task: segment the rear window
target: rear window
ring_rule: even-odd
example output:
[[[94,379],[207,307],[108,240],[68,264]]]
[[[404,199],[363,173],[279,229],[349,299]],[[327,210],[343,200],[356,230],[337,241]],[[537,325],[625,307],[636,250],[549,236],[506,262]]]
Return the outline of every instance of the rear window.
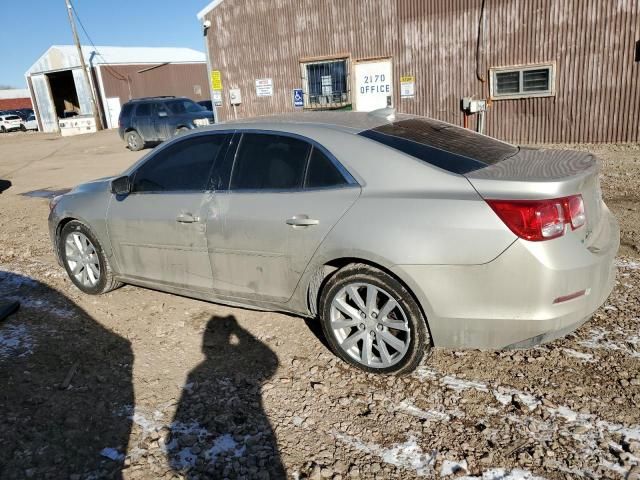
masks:
[[[5,117],[6,120],[19,120],[20,118],[19,116],[15,115],[10,115]]]
[[[360,133],[360,135],[366,137],[415,157],[425,162],[453,173],[464,174],[499,162],[514,155],[519,151],[518,147],[500,141],[457,126],[425,118],[413,118],[383,125]]]

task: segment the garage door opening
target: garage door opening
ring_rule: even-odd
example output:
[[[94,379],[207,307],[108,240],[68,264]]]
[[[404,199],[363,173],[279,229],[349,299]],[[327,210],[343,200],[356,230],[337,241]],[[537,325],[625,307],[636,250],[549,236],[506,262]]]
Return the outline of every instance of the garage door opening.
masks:
[[[48,78],[52,96],[58,118],[65,118],[71,116],[78,115],[80,111],[78,96],[75,85],[73,74],[71,70],[64,71],[46,74]]]

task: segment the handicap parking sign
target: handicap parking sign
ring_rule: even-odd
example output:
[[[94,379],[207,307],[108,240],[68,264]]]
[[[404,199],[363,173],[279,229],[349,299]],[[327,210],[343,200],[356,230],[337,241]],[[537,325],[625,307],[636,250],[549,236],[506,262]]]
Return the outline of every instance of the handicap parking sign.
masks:
[[[293,89],[293,106],[296,107],[304,107],[303,91],[302,89]]]

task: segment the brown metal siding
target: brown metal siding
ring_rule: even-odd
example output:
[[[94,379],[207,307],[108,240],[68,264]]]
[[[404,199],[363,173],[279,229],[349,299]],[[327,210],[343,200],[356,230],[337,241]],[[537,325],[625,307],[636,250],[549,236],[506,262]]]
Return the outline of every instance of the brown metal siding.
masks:
[[[151,69],[154,65],[100,65],[105,98],[114,97],[119,97],[122,104],[133,98],[164,95],[185,96],[197,101],[210,99],[206,64],[173,64],[159,65],[155,68]],[[196,86],[200,86],[200,96],[194,90]]]
[[[493,101],[487,115],[487,134],[508,140],[527,143],[548,142],[621,142],[640,141],[640,63],[634,61],[634,44],[640,37],[640,3],[636,0],[485,0],[485,41],[480,56],[480,72],[486,83],[476,79],[476,49],[482,0],[347,0],[335,1],[299,0],[226,0],[206,16],[212,24],[208,37],[212,68],[222,71],[225,105],[218,110],[222,119],[233,118],[228,99],[228,88],[241,88],[243,100],[237,111],[239,117],[269,114],[292,110],[291,89],[301,87],[299,60],[310,57],[346,54],[353,60],[375,57],[392,57],[394,73],[394,103],[398,111],[425,115],[460,124],[459,100],[462,96],[489,97],[489,67],[555,62],[555,97]],[[400,75],[414,75],[416,79],[416,97],[411,99],[399,99],[399,79]],[[274,96],[258,98],[255,93],[255,78],[273,78]]]

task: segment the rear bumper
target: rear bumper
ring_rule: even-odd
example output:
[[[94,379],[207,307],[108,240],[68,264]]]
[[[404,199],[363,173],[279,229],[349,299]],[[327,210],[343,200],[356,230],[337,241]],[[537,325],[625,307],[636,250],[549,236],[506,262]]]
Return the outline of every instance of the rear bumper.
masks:
[[[604,205],[602,225],[597,235],[597,245],[586,245],[576,240],[577,236],[569,235],[547,242],[530,242],[518,240],[496,259],[486,264],[470,266],[437,265],[433,266],[403,265],[396,267],[396,272],[412,286],[424,308],[435,345],[453,348],[474,348],[487,349],[524,348],[558,338],[578,328],[606,301],[614,286],[616,272],[614,261],[620,242],[618,223]],[[554,303],[554,299],[585,290],[585,294],[571,300]]]

